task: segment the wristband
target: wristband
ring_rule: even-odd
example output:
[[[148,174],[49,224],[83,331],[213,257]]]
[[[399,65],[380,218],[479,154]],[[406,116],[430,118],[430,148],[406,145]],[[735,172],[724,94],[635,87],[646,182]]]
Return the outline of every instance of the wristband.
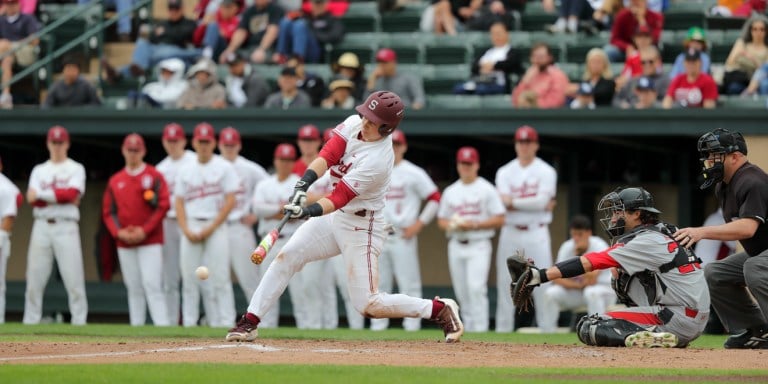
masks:
[[[543,268],[545,269],[540,269],[538,270],[540,278],[540,280],[539,284],[542,284],[548,282],[549,280],[547,276],[547,268]]]
[[[301,179],[296,184],[295,189],[298,189],[307,192],[308,188],[318,179],[318,175],[315,171],[311,169],[307,169]]]
[[[315,202],[305,208],[306,212],[308,213],[310,217],[322,216],[323,214],[323,208],[319,203]]]
[[[583,274],[586,272],[582,263],[579,257],[573,257],[573,258],[560,262],[555,265],[560,271],[563,278],[568,278],[578,276]]]

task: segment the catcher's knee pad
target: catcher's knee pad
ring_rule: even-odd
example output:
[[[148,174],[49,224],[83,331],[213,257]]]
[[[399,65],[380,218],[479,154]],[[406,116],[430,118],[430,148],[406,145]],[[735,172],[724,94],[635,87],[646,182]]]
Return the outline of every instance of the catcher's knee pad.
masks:
[[[595,346],[625,346],[625,341],[626,337],[636,332],[644,331],[645,329],[631,322],[621,319],[606,318],[596,314],[582,317],[577,324],[577,333],[579,340],[585,344]]]

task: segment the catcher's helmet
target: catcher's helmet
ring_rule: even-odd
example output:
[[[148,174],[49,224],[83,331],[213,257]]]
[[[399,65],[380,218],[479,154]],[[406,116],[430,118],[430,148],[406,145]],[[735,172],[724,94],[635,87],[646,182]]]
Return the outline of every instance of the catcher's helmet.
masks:
[[[731,132],[725,129],[718,128],[713,131],[706,133],[699,138],[697,146],[701,157],[700,160],[703,166],[701,174],[704,179],[704,181],[700,188],[705,189],[722,180],[724,173],[724,166],[723,161],[725,155],[735,152],[740,152],[745,155],[747,154],[747,148],[746,143],[741,133],[735,132]]]
[[[392,133],[398,126],[404,115],[405,107],[399,96],[393,92],[385,91],[377,91],[369,95],[365,102],[359,105],[355,109],[360,115],[368,120],[380,125],[379,132],[382,136],[386,136]]]
[[[623,212],[641,210],[657,214],[662,212],[654,207],[655,204],[652,195],[644,189],[639,187],[631,187],[629,188],[619,188],[603,197],[598,204],[598,212],[603,212],[603,218],[600,219],[602,225],[611,238],[624,234],[625,220],[623,216]],[[613,217],[615,212],[622,212],[622,216],[614,222]]]

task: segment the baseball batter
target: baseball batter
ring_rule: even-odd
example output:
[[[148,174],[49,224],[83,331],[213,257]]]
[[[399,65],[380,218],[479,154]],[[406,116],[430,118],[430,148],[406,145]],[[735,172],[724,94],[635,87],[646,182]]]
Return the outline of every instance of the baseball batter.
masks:
[[[392,134],[393,148],[395,156],[395,164],[389,190],[386,195],[386,203],[384,213],[385,221],[393,226],[394,234],[388,237],[379,260],[379,292],[393,292],[393,279],[395,279],[400,293],[415,297],[422,297],[422,288],[419,264],[417,236],[425,225],[429,224],[437,212],[440,200],[440,193],[435,184],[424,170],[404,158],[408,148],[405,134],[400,130],[395,130]],[[408,331],[418,331],[421,327],[421,318],[404,318],[402,327]],[[371,330],[383,330],[388,328],[389,319],[372,319]],[[420,211],[422,201],[426,201],[424,208]]]
[[[260,219],[258,231],[260,237],[264,237],[276,226],[283,216],[283,206],[288,203],[293,192],[293,188],[300,177],[292,173],[296,157],[296,151],[292,144],[284,143],[278,145],[275,149],[273,159],[273,165],[275,169],[275,174],[269,176],[258,184],[253,195],[253,210]],[[281,249],[299,226],[298,222],[292,221],[286,223],[266,259],[258,267],[249,266],[257,272],[256,280],[250,283],[258,285],[262,279],[267,269]],[[275,306],[262,317],[261,326],[265,328],[274,328],[278,326],[279,316],[279,301]],[[294,307],[294,314],[303,309]],[[249,254],[252,249],[244,255]]]
[[[125,168],[111,177],[103,196],[102,215],[104,222],[110,233],[117,241],[117,249],[123,280],[128,292],[129,316],[131,326],[143,326],[146,321],[146,310],[148,306],[154,326],[170,326],[163,286],[163,260],[162,256],[163,228],[162,223],[170,204],[168,188],[161,174],[153,167],[143,162],[146,151],[144,140],[139,134],[130,134],[123,140],[122,153],[125,160]]]
[[[166,299],[168,316],[171,324],[179,324],[180,318],[180,286],[181,282],[180,269],[180,249],[181,233],[176,218],[174,189],[176,176],[180,168],[187,164],[195,162],[196,156],[194,152],[185,149],[187,140],[182,126],[176,123],[169,123],[164,128],[162,136],[162,144],[168,156],[155,167],[163,176],[167,184],[170,195],[170,208],[163,223],[164,240],[163,245],[163,285]]]
[[[18,188],[4,175],[0,173],[0,325],[5,322],[5,313],[6,277],[7,265],[10,254],[10,246],[11,248],[10,236],[15,219],[23,198]],[[0,172],[2,171],[2,162],[0,159]]]
[[[486,332],[489,327],[489,308],[487,290],[487,284],[492,255],[492,239],[495,229],[503,226],[505,210],[498,194],[491,183],[478,175],[479,167],[479,154],[474,147],[462,147],[457,152],[457,167],[459,179],[444,190],[437,215],[439,227],[445,231],[449,239],[448,246],[449,269],[454,290],[462,309],[462,314],[467,332]]]
[[[37,324],[41,321],[44,290],[50,276],[54,259],[55,259],[67,293],[72,325],[86,325],[88,308],[86,295],[79,225],[79,206],[80,200],[85,191],[85,169],[81,164],[67,157],[70,141],[69,133],[64,127],[56,126],[49,129],[47,136],[47,145],[50,156],[49,160],[34,167],[31,173],[26,196],[28,201],[33,207],[34,222],[29,244],[26,278],[25,306],[23,320],[24,324]]]
[[[458,306],[453,300],[436,298],[432,300],[416,298],[401,294],[386,294],[378,291],[378,259],[386,236],[383,217],[384,199],[389,185],[394,159],[390,135],[403,118],[404,106],[398,95],[387,91],[378,91],[371,94],[364,103],[356,107],[357,114],[350,116],[335,128],[336,135],[323,148],[319,157],[314,160],[295,187],[291,202],[283,208],[295,219],[309,219],[300,226],[274,259],[251,300],[248,311],[227,334],[227,341],[253,341],[257,336],[257,327],[262,318],[274,305],[286,287],[291,277],[307,263],[332,257],[341,254],[345,261],[351,302],[356,309],[367,317],[420,317],[434,320],[443,328],[446,342],[457,342],[463,333],[463,326],[458,314]],[[335,187],[331,194],[305,207],[307,189],[326,171],[330,172]]]
[[[611,280],[611,274],[607,269],[602,271],[594,271],[572,278],[554,280],[551,286],[544,288],[543,302],[537,306],[537,311],[542,310],[546,311],[541,317],[544,322],[537,324],[543,334],[556,332],[560,311],[564,309],[574,309],[586,305],[588,314],[603,314],[609,306],[616,302],[616,296],[610,284]],[[558,252],[557,262],[564,262],[572,258],[581,256],[587,253],[600,251],[608,248],[608,244],[599,237],[592,235],[592,223],[588,217],[581,215],[577,215],[571,220],[569,232],[571,238],[563,243]]]
[[[674,226],[659,221],[660,211],[654,207],[653,197],[644,188],[620,188],[604,196],[598,206],[598,211],[602,216],[601,223],[614,241],[614,245],[602,251],[589,253],[577,258],[572,258],[545,269],[532,268],[532,278],[528,284],[534,286],[555,279],[576,277],[594,270],[617,268],[618,273],[613,285],[618,297],[628,308],[599,315],[584,316],[577,325],[577,335],[584,344],[597,346],[658,347],[684,347],[701,335],[709,317],[710,296],[699,259],[670,236],[677,230]]]
[[[256,246],[256,241],[253,227],[257,220],[257,216],[252,212],[252,201],[257,184],[269,176],[263,167],[239,155],[242,146],[240,133],[234,127],[226,127],[219,133],[219,149],[221,156],[232,164],[239,178],[240,184],[235,196],[235,205],[227,218],[229,254],[233,269],[243,292],[246,298],[252,297],[259,280],[258,272],[251,262],[248,256]]]
[[[240,184],[237,174],[231,163],[213,153],[216,146],[216,140],[213,127],[207,123],[200,123],[194,128],[192,145],[198,155],[196,161],[184,166],[177,175],[174,194],[176,211],[179,228],[183,234],[180,245],[180,261],[182,281],[182,317],[184,326],[196,326],[199,316],[200,289],[202,288],[203,302],[208,324],[214,327],[230,326],[235,317],[233,290],[230,277],[229,247],[226,220],[235,204],[235,196]],[[208,267],[210,276],[206,281],[200,282],[196,276],[195,269],[203,265]]]
[[[552,265],[551,243],[548,226],[552,219],[551,205],[556,195],[557,174],[551,166],[536,156],[539,146],[539,137],[535,129],[529,126],[520,126],[515,133],[515,150],[517,158],[497,170],[495,183],[507,211],[505,224],[500,233],[496,260],[497,276],[497,289],[496,332],[510,332],[514,330],[514,317],[515,309],[508,293],[510,277],[506,270],[506,259],[518,250],[523,250],[527,258],[531,258],[543,268]],[[533,294],[537,308],[544,290],[535,290]],[[546,321],[542,316],[542,311],[536,309],[537,325]]]

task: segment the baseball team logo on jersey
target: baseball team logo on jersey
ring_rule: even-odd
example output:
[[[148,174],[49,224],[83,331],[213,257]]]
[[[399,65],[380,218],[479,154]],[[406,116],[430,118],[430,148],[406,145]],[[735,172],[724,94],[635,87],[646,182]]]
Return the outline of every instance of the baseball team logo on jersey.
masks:
[[[142,176],[141,183],[143,189],[150,189],[153,185],[154,180],[152,176],[147,174]]]
[[[455,212],[462,216],[480,215],[482,212],[482,203],[479,201],[475,202],[464,202],[457,204],[449,204],[448,206]]]
[[[519,187],[510,186],[510,193],[513,197],[518,198],[523,198],[536,196],[538,194],[539,186],[539,181],[537,180],[534,182],[530,182],[524,181],[522,185]]]
[[[223,194],[223,190],[220,184],[215,182],[211,183],[204,182],[200,185],[190,185],[185,195],[185,200],[194,200],[199,198],[203,198],[208,196],[215,195]]]
[[[53,180],[49,183],[44,182],[43,180],[40,184],[40,188],[43,190],[61,188],[66,188],[70,185],[69,184],[71,178],[59,178],[54,176]]]

